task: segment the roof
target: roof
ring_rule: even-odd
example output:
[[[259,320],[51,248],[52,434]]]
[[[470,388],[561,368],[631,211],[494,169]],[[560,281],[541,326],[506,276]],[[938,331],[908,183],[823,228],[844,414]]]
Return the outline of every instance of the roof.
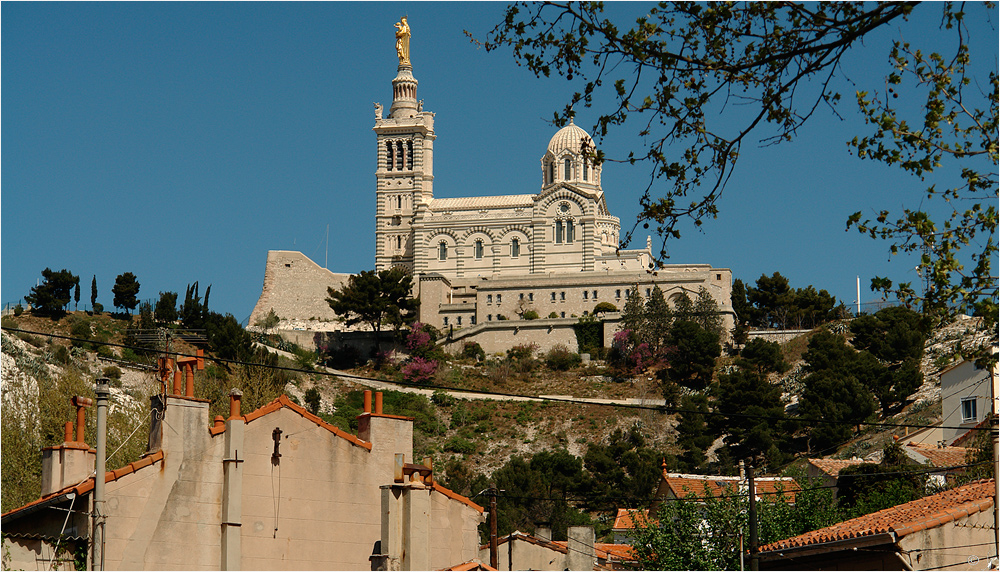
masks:
[[[831,542],[852,539],[861,539],[891,532],[895,537],[894,542],[905,536],[922,530],[939,527],[944,524],[993,507],[994,479],[979,481],[893,507],[761,547],[761,553],[813,546]]]
[[[41,507],[51,502],[58,502],[60,498],[72,493],[80,496],[93,490],[95,483],[94,477],[90,477],[78,484],[67,487],[49,494],[27,504],[7,512],[2,515],[5,519],[27,509],[34,507]],[[161,450],[146,456],[121,468],[105,472],[105,482],[112,482],[158,462],[162,462],[164,458],[164,452]]]
[[[452,566],[441,570],[452,571],[469,571],[473,570],[486,571],[495,571],[497,569],[481,562],[477,558],[464,563]]]
[[[290,400],[287,395],[283,394],[266,405],[242,416],[243,420],[248,423],[281,409],[286,408],[300,415],[308,420],[359,447],[371,450],[371,444],[326,422]],[[213,436],[223,433],[226,425],[211,426],[209,430]]]
[[[533,207],[535,195],[511,195],[453,198],[435,198],[429,204],[430,210],[438,212],[453,210],[469,210],[512,207]]]
[[[641,527],[649,520],[649,510],[642,510],[628,509],[618,508],[615,520],[612,529],[617,530],[634,529],[636,525],[634,521],[639,521]]]
[[[581,152],[582,141],[586,141],[590,148],[594,149],[594,142],[590,135],[583,129],[575,125],[571,119],[569,124],[559,130],[551,139],[546,150],[557,156],[561,151],[568,150],[578,154]]]
[[[859,459],[856,458],[847,460],[831,459],[808,459],[809,463],[815,466],[824,473],[835,478],[839,476],[839,472],[846,467],[862,464],[874,464],[874,461]]]
[[[499,537],[497,542],[498,546],[512,540],[518,540],[522,541],[565,554],[568,553],[565,541],[561,545],[557,542],[547,541],[519,531],[516,531],[508,535]],[[489,544],[480,547],[480,550],[489,549]]]
[[[631,545],[624,544],[596,543],[594,545],[596,556],[599,559],[607,560],[630,561],[634,560]],[[568,541],[553,541],[552,544],[558,547],[567,549],[568,554]]]
[[[672,474],[666,474],[663,479],[670,492],[677,498],[682,498],[692,495],[696,497],[716,497],[722,495],[727,489],[736,490],[747,481],[736,477]],[[802,488],[790,477],[759,477],[754,480],[756,496],[785,494],[787,502],[795,502],[795,493]]]
[[[917,443],[909,443],[907,448],[922,457],[926,458],[929,463],[935,467],[953,467],[965,464],[967,454],[969,449],[962,447],[948,446],[950,447],[934,447],[936,446]]]
[[[963,446],[968,444],[972,444],[974,438],[977,433],[983,430],[991,427],[992,417],[988,416],[987,417],[963,434],[954,440],[951,445],[954,446]]]
[[[467,505],[481,513],[484,513],[484,508],[481,506],[473,502],[468,498],[453,491],[445,487],[434,481],[433,484],[433,490],[442,494],[452,499]]]

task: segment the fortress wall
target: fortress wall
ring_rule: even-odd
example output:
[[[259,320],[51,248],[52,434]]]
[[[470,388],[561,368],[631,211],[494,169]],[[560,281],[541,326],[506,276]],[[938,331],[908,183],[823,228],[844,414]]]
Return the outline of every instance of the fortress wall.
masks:
[[[328,286],[339,290],[347,281],[351,274],[335,273],[321,267],[300,252],[294,251],[268,251],[262,292],[249,320],[249,326],[268,315],[269,310],[273,308],[276,314],[285,322],[290,320],[307,321],[314,317],[316,321],[331,322],[329,330],[344,329],[341,324],[333,325],[337,317],[326,301]]]

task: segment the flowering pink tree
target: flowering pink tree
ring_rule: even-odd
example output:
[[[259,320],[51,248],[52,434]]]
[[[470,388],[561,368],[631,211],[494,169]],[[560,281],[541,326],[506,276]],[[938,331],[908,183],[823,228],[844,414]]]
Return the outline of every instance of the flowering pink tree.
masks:
[[[433,380],[437,370],[438,362],[434,360],[426,359],[419,357],[415,357],[402,367],[402,373],[405,381],[417,384],[427,384]]]

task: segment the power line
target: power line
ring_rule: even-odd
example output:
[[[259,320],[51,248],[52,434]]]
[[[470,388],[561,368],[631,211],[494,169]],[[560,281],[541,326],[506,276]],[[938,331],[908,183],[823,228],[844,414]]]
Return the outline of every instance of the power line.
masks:
[[[990,427],[979,427],[969,428],[958,426],[931,425],[867,421],[858,422],[796,417],[779,417],[741,413],[726,413],[715,411],[703,411],[655,405],[593,402],[570,397],[538,396],[482,390],[474,390],[449,386],[391,381],[345,373],[335,373],[284,366],[251,362],[176,352],[171,353],[181,357],[201,357],[206,360],[222,364],[239,365],[322,376],[392,384],[404,387],[450,391],[462,393],[470,393],[542,402],[549,402],[610,407],[622,409],[654,411],[666,414],[674,414],[685,413],[714,416],[729,419],[734,418],[757,419],[764,421],[782,421],[802,423],[859,426],[868,426],[882,428],[911,428],[922,429],[936,427],[947,429],[978,431],[989,431]],[[55,338],[143,351],[156,351],[145,347],[97,341],[3,326],[1,330],[45,336]]]

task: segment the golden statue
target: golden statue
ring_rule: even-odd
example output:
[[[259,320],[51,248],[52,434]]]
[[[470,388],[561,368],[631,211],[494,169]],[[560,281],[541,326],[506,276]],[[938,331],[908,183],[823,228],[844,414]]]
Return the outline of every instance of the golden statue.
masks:
[[[403,16],[400,21],[395,24],[396,49],[400,64],[410,64],[410,29],[407,22],[407,17]]]

